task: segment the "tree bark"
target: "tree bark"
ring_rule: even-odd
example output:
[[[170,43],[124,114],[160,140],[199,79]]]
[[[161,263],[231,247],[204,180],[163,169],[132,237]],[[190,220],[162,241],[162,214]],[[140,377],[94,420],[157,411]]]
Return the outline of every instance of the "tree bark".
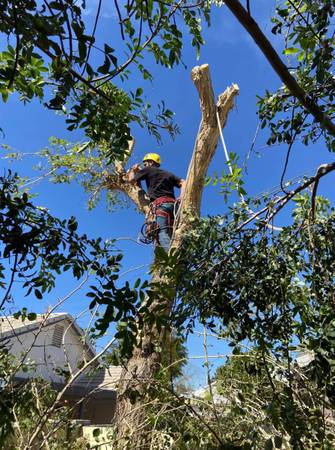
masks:
[[[218,98],[216,104],[214,97],[208,64],[193,68],[191,77],[198,91],[202,116],[200,127],[196,139],[193,154],[189,166],[184,193],[177,222],[175,226],[174,238],[171,246],[175,248],[179,247],[182,234],[192,221],[200,215],[200,209],[205,177],[210,163],[214,155],[217,145],[220,131],[219,123],[222,129],[225,125],[230,111],[234,105],[235,98],[238,94],[239,90],[238,86],[234,84],[226,89]]]
[[[199,217],[205,175],[218,143],[219,131],[218,117],[222,127],[226,124],[229,111],[234,107],[234,100],[239,90],[237,85],[229,86],[224,93],[219,96],[215,103],[208,65],[193,68],[191,77],[198,91],[202,116],[201,122],[187,176],[185,189],[171,245],[176,251],[180,246],[184,231],[191,227],[194,219]],[[119,448],[127,448],[127,441],[136,442],[138,448],[146,448],[147,433],[150,429],[146,421],[145,406],[156,401],[151,391],[156,375],[160,369],[161,353],[164,342],[164,330],[158,330],[155,325],[144,324],[143,330],[139,330],[138,343],[121,376],[118,391],[117,423]],[[110,188],[118,189],[124,192],[131,198],[141,211],[145,213],[148,207],[148,200],[142,195],[139,187],[132,185],[127,181],[124,173],[120,172],[117,179],[111,178],[108,182]],[[159,306],[165,306],[165,311],[169,314],[174,298],[170,285],[169,295],[165,296],[161,294],[154,298],[150,306],[153,311]],[[152,270],[152,282],[160,284],[160,293],[164,292],[163,285],[169,286],[169,281],[167,277],[160,273],[160,269],[154,264]]]

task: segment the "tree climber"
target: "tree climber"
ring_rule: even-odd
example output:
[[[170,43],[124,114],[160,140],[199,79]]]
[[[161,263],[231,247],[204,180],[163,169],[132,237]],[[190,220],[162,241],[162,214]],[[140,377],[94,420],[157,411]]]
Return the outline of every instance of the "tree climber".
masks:
[[[167,171],[160,169],[161,159],[159,155],[155,153],[147,153],[143,159],[144,169],[138,164],[133,165],[128,174],[128,179],[130,182],[137,183],[141,186],[141,181],[145,180],[147,189],[147,194],[150,199],[150,213],[154,215],[158,226],[158,230],[156,242],[168,252],[172,235],[174,214],[176,200],[174,192],[174,187],[181,188],[180,197],[181,199],[185,185],[185,180],[182,179]]]

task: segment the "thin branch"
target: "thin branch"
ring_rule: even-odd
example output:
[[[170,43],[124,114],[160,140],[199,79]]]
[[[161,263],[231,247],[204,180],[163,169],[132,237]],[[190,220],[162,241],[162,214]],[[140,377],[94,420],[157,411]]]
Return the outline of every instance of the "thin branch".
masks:
[[[148,1],[146,0],[145,0],[146,10],[148,25],[151,32],[153,35],[154,30],[153,30],[150,17]]]
[[[122,40],[126,40],[125,39],[123,28],[123,23],[121,14],[119,6],[117,0],[114,0],[114,2],[117,12],[119,20],[121,34]]]
[[[207,346],[207,330],[205,325],[203,328],[204,332],[203,333],[203,344],[205,359],[206,368],[207,382],[211,399],[211,401],[213,405],[213,411],[216,419],[219,424],[219,419],[215,404],[213,390],[211,377],[210,370],[209,360]]]
[[[316,196],[319,183],[319,179],[317,179],[314,183],[312,192],[311,201],[311,210],[310,214],[311,218],[311,220],[313,223],[315,219],[316,201]]]
[[[113,78],[123,71],[136,57],[139,52],[140,46],[142,51],[144,47],[140,45],[141,43],[142,36],[143,22],[143,3],[141,3],[140,16],[140,23],[139,28],[138,41],[132,56],[119,68],[115,70],[112,74],[107,74],[107,79],[103,79],[105,80],[98,86],[100,87],[111,79]],[[93,81],[99,81],[105,77],[106,76],[101,76],[103,77],[97,78]],[[153,34],[152,37],[153,39]]]
[[[162,1],[163,0],[155,0],[157,4],[162,4],[162,5],[170,7],[175,5],[178,4],[178,9],[183,10],[187,9],[191,9],[195,8],[202,7],[206,4],[206,0],[202,0],[196,3],[182,6],[181,4],[186,0],[181,1],[183,2],[175,3],[174,5],[170,3]]]
[[[250,0],[247,0],[247,10],[249,15],[251,16],[250,4]]]
[[[284,167],[281,175],[280,184],[281,190],[286,194],[288,194],[288,191],[286,191],[284,184],[283,184],[287,169],[290,156],[294,141],[294,139],[291,139],[290,143],[287,150],[285,160]],[[295,136],[297,133],[296,131]]]
[[[66,60],[68,60],[68,56],[65,50],[64,42],[62,34],[61,33],[58,35],[60,42],[61,48],[64,56]],[[47,7],[51,15],[55,18],[55,15],[47,0],[43,0]],[[42,47],[38,46],[40,49],[42,51],[47,54],[49,53],[44,49]],[[51,56],[52,58],[54,57],[52,56]]]
[[[79,73],[72,69],[69,70],[69,71],[73,76],[86,85],[95,93],[100,96],[104,98],[109,102],[114,103],[112,99],[100,89],[93,84],[93,82],[89,81],[85,78],[79,74]]]
[[[92,37],[94,38],[97,27],[101,9],[102,1],[103,0],[99,0],[95,21],[93,29],[91,36]],[[94,42],[90,41],[87,53],[87,55],[83,68],[81,75],[85,74],[84,73],[89,60],[90,54],[93,44],[93,43]],[[105,53],[102,49],[98,49],[100,50],[104,53]]]
[[[293,8],[313,34],[318,40],[320,42],[322,41],[319,35],[315,32],[313,28],[303,15],[299,9],[291,0],[287,0],[288,2]]]
[[[180,401],[182,401],[185,405],[200,421],[213,435],[219,444],[224,448],[224,443],[219,436],[214,428],[207,422],[203,419],[202,415],[198,413],[198,412],[191,404],[187,402],[181,397],[173,390],[169,389],[166,385],[164,388]]]
[[[14,65],[12,74],[8,84],[8,89],[12,87],[15,79],[15,77],[17,70],[19,57],[20,43],[20,39],[18,29],[18,23],[16,9],[16,4],[14,0],[13,1],[13,12],[15,27],[16,44]]]
[[[46,173],[41,176],[34,179],[29,180],[28,182],[20,186],[19,185],[19,189],[23,189],[33,184],[37,183],[42,180],[46,178],[57,170],[55,167],[54,169],[53,169]]]
[[[63,333],[62,340],[62,344],[63,352],[67,366],[69,372],[72,377],[73,374],[73,370],[70,361],[68,353],[67,345],[65,341],[68,332],[72,327],[73,325],[78,319],[89,311],[89,308],[86,308],[78,315],[70,320],[68,325],[64,332]],[[85,352],[86,349],[85,342],[83,342],[83,359],[86,363],[87,362]]]
[[[250,158],[255,146],[261,126],[261,121],[259,121],[257,125],[255,133],[249,150],[246,156],[243,164],[246,171],[247,171],[247,162],[249,159]]]
[[[60,0],[61,3],[63,7],[63,16],[64,16],[68,31],[69,38],[70,54],[70,61],[72,61],[73,55],[73,48],[72,31],[71,26],[66,9],[65,4],[64,6],[63,0]]]
[[[316,175],[310,178],[304,183],[300,186],[294,190],[289,192],[282,200],[279,205],[269,217],[267,221],[271,221],[272,219],[292,198],[312,184],[319,181],[321,177],[326,175],[335,169],[335,162],[321,165],[318,169]]]
[[[149,38],[145,41],[141,47],[142,52],[152,41],[156,36],[160,30],[162,20],[164,17],[167,21],[172,16],[183,2],[185,0],[181,0],[179,3],[175,4],[168,15],[161,14],[157,22],[157,24],[153,34],[151,34]],[[136,58],[137,54],[137,50],[135,50],[131,56],[120,66],[111,74],[107,74],[100,77],[95,78],[94,81],[103,81],[101,80],[107,81],[115,77],[119,74],[126,68],[127,68],[132,61]]]
[[[143,268],[146,267],[150,266],[150,264],[144,264],[137,266],[129,269],[121,273],[120,273],[118,278],[119,278],[128,274],[129,273],[130,273]]]

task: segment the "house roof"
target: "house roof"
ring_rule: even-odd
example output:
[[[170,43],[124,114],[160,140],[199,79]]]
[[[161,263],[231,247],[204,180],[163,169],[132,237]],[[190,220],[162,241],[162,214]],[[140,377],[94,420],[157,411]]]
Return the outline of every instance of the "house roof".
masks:
[[[22,318],[14,318],[14,316],[2,316],[0,319],[0,329],[1,337],[6,336],[10,334],[14,334],[14,330],[17,331],[20,329],[25,330],[30,330],[38,327],[41,323],[45,322],[45,326],[61,319],[65,318],[66,314],[64,313],[55,313],[51,314],[45,313],[47,314],[43,314],[37,315],[36,319],[31,321],[27,319],[22,321]]]
[[[78,398],[89,397],[106,399],[115,399],[117,394],[117,384],[121,377],[122,367],[118,366],[109,366],[111,367],[98,369],[91,372],[87,371],[80,375],[68,388],[65,395],[67,397],[73,397]],[[64,383],[56,382],[52,382],[51,384],[53,388],[60,391],[64,388]],[[16,381],[25,383],[26,379],[21,377],[16,377]]]
[[[106,398],[113,395],[117,390],[117,384],[120,379],[122,371],[122,367],[118,366],[111,366],[107,368],[102,368],[92,373],[87,372],[78,377],[70,388],[68,394],[79,395],[81,396],[86,395],[97,397],[101,397]],[[110,395],[107,393],[110,392]]]
[[[37,315],[35,320],[22,320],[22,318],[17,319],[12,316],[4,316],[0,317],[0,342],[9,338],[23,334],[31,331],[40,329],[65,320],[70,323],[76,333],[81,337],[85,337],[85,334],[82,328],[78,325],[73,317],[66,313],[50,313],[46,313]],[[96,352],[89,342],[86,341],[86,346],[94,358]]]
[[[104,399],[116,399],[117,385],[121,377],[122,367],[118,366],[111,366],[107,368],[101,368],[97,370],[93,370],[89,369],[78,377],[68,388],[66,391],[66,396],[78,398],[89,397]],[[53,389],[59,390],[63,389],[64,385],[63,383],[52,382]]]
[[[111,367],[99,369],[98,371],[95,371],[91,374],[86,372],[79,376],[75,382],[76,386],[91,386],[108,388],[114,388],[119,380],[122,372],[122,366],[109,366]]]

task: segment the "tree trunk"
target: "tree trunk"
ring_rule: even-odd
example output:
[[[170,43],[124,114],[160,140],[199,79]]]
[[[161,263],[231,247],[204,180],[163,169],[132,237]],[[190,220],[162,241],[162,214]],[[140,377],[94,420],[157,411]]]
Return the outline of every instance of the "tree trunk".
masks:
[[[204,182],[208,167],[216,148],[219,136],[219,124],[223,127],[234,104],[235,97],[238,93],[237,84],[227,88],[225,92],[218,97],[217,103],[215,103],[208,65],[193,68],[191,77],[198,91],[202,118],[187,176],[185,189],[171,245],[177,251],[182,241],[183,233],[192,226],[195,218],[199,217],[201,200]],[[158,330],[155,325],[145,324],[144,329],[139,331],[138,343],[121,376],[118,391],[117,423],[119,448],[127,448],[127,441],[137,444],[136,448],[145,449],[150,426],[146,419],[145,406],[155,402],[154,390],[155,376],[160,369],[161,353],[164,343],[164,330]],[[170,311],[174,298],[168,278],[160,273],[158,266],[154,264],[152,268],[152,282],[160,285],[160,293],[164,292],[163,285],[169,287],[167,297],[161,294],[154,299],[149,307],[153,310],[164,305],[166,313]],[[118,188],[129,194],[143,213],[147,207],[147,201],[140,200],[139,192],[133,193],[140,188],[134,186],[130,188],[125,181]]]

